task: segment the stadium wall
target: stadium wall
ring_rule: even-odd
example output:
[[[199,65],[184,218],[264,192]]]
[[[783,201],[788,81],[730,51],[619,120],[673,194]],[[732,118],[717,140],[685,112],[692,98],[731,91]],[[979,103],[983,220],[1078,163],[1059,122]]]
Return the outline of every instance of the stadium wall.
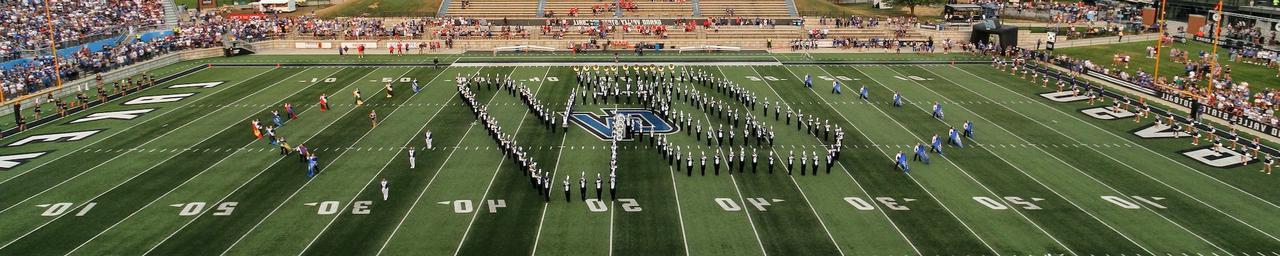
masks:
[[[335,47],[345,44],[349,45],[364,44],[370,46],[369,54],[384,54],[389,43],[403,42],[411,44],[412,53],[416,51],[417,42],[439,42],[439,40],[364,40],[280,39],[256,42],[251,44],[258,50],[273,53],[278,52],[322,54],[336,54]],[[744,39],[668,39],[644,38],[629,40],[614,40],[618,47],[640,43],[661,43],[669,49],[673,50],[678,47],[711,45],[737,47],[744,49],[767,49],[771,42],[773,49],[788,49],[789,39],[775,39],[771,41],[764,38]],[[222,56],[221,48],[186,50],[162,55],[149,60],[113,70],[102,74],[104,81],[116,81],[158,68],[189,60],[194,60]],[[571,40],[503,40],[481,39],[454,40],[454,50],[460,51],[477,50],[488,50],[498,47],[521,45],[532,45],[552,47],[567,50],[572,44],[586,42]],[[56,97],[66,97],[81,91],[93,89],[95,81],[92,76],[72,81],[64,81],[62,91],[52,88],[4,102],[0,106],[0,115],[12,113],[12,108],[8,106],[19,101],[28,106],[36,95],[43,95],[47,93],[54,93]],[[967,31],[954,31],[950,30],[936,31],[925,30],[925,35],[931,37],[937,42],[949,39],[956,41],[967,41]],[[1034,45],[1034,39],[1019,43]],[[1034,36],[1020,35],[1020,38],[1033,38]],[[620,49],[630,49],[628,46]]]

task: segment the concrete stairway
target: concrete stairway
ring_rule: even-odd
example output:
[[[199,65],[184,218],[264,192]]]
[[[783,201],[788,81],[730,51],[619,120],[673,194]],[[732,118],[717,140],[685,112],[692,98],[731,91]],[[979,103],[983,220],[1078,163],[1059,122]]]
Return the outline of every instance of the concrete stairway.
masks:
[[[164,23],[165,27],[173,27],[178,25],[179,19],[179,9],[173,0],[160,0],[164,11]]]

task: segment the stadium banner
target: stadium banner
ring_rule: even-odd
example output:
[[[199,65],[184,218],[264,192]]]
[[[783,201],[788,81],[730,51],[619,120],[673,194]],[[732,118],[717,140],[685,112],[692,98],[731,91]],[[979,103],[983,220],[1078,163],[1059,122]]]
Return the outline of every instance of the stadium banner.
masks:
[[[1176,93],[1170,93],[1147,88],[1101,72],[1094,72],[1090,70],[1086,74],[1093,77],[1137,91],[1150,95],[1158,97],[1168,102],[1181,106],[1189,108],[1193,107],[1195,99],[1189,98]],[[1205,114],[1234,123],[1241,126],[1276,137],[1280,137],[1280,130],[1274,126],[1236,115],[1216,108],[1208,107],[1202,107],[1200,113]]]
[[[1244,127],[1276,137],[1280,137],[1280,130],[1274,126],[1237,115],[1216,108],[1208,107],[1202,107],[1201,113],[1216,117]],[[1177,94],[1161,92],[1157,95],[1162,99],[1181,106],[1190,108],[1193,104],[1194,100]]]
[[[378,47],[378,43],[374,42],[367,42],[363,43],[341,43],[341,46],[347,48],[354,49],[361,45],[362,45],[367,49],[377,49]]]
[[[1212,44],[1214,43],[1211,37],[1197,36],[1193,36],[1193,40],[1205,43]],[[1227,40],[1223,40],[1224,44],[1226,41]]]
[[[665,25],[664,20],[660,19],[603,19],[599,20],[572,20],[574,26],[595,26],[600,24],[607,25]]]
[[[1260,45],[1251,42],[1238,40],[1229,38],[1220,38],[1218,45],[1223,48],[1230,50],[1244,50],[1243,56],[1252,58],[1271,59],[1276,56],[1276,52],[1272,50],[1264,48]],[[1205,37],[1195,36],[1194,40],[1213,45],[1212,37]]]
[[[300,42],[295,44],[295,49],[329,49],[333,48],[333,44],[328,42]]]
[[[422,42],[410,42],[398,41],[396,42],[389,42],[385,43],[386,48],[401,47],[408,47],[405,49],[417,49],[419,45]]]

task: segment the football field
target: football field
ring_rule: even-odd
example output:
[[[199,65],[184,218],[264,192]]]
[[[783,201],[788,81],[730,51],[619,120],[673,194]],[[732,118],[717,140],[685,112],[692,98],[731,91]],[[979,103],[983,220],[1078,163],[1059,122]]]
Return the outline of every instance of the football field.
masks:
[[[712,144],[700,130],[667,116],[657,120],[675,127],[663,136],[684,152],[678,162],[666,158],[649,136],[618,142],[616,193],[609,190],[610,143],[585,121],[600,120],[613,111],[646,107],[638,102],[575,99],[572,114],[585,116],[565,128],[546,126],[517,95],[495,88],[473,87],[476,99],[552,178],[551,200],[545,200],[459,97],[456,78],[512,77],[560,118],[579,84],[575,72],[585,64],[460,62],[437,67],[411,64],[212,65],[0,140],[0,255],[658,255],[1237,255],[1280,256],[1280,197],[1275,176],[1261,173],[1262,163],[1237,151],[1216,152],[1207,138],[1193,146],[1190,136],[1155,124],[1155,118],[1134,119],[1132,111],[1111,109],[1111,100],[1097,103],[1042,87],[1040,81],[982,64],[789,64],[751,61],[676,65],[662,72],[696,72],[732,82],[766,105],[749,106],[718,89],[689,81],[674,85],[752,117],[777,133],[774,144]],[[840,157],[829,167],[815,163],[802,176],[800,158],[789,167],[785,157],[826,153],[828,139],[800,128],[788,110],[845,130]],[[911,161],[909,174],[895,168],[891,158],[967,122],[973,121],[975,134],[960,146],[947,145],[927,163]],[[272,124],[272,110],[285,118],[276,132],[292,146],[304,145],[319,158],[319,174],[308,178],[307,163],[295,153],[282,157],[279,146],[255,137],[250,123]],[[718,150],[758,153],[758,163],[704,171],[696,159],[689,168],[683,155],[713,154]],[[736,127],[731,119],[681,99],[671,100],[672,111],[691,114],[698,125]],[[935,102],[945,109],[945,119],[931,116]],[[281,106],[290,103],[299,118],[290,120]],[[770,172],[766,158],[771,153],[781,156]],[[891,104],[895,91],[904,98],[901,108]],[[316,102],[326,94],[330,107],[323,111]],[[831,92],[835,80],[844,85],[841,94]],[[596,176],[606,180],[597,198]],[[432,148],[425,145],[425,132],[432,132]],[[813,88],[803,86],[806,77],[813,77]],[[870,99],[858,97],[864,86]],[[358,89],[364,105],[356,105]]]

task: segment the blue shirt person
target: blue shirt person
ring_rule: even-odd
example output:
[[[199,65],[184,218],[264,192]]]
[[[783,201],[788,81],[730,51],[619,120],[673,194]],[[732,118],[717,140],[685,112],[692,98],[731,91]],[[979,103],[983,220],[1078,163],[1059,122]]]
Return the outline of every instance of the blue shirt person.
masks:
[[[921,161],[925,163],[925,164],[929,164],[929,158],[926,151],[926,147],[922,144],[918,143],[914,148],[915,154],[913,160],[914,161]]]
[[[895,92],[892,99],[894,108],[895,107],[902,107],[902,99],[901,95],[896,92]]]
[[[317,157],[313,154],[311,154],[307,159],[308,164],[307,171],[308,169],[307,176],[308,177],[313,177],[316,173],[318,165],[318,161]]]
[[[868,90],[866,86],[862,86],[860,89],[860,98],[865,100],[868,99]]]
[[[806,76],[804,80],[804,84],[806,88],[807,87],[811,88],[813,85],[812,76],[808,74],[806,74]]]
[[[972,121],[966,121],[963,125],[963,135],[968,138],[972,139],[973,137],[973,125]]]
[[[935,118],[942,119],[944,115],[943,112],[941,104],[937,102],[935,102],[933,106],[933,109],[932,114]]]
[[[278,111],[273,110],[272,113],[272,119],[274,124],[278,127],[284,126],[283,125],[282,119],[280,116],[278,112]]]
[[[937,134],[934,134],[931,140],[931,151],[938,153],[940,155],[944,154],[943,153],[942,148],[942,143]]]
[[[963,144],[961,140],[960,135],[956,130],[952,128],[948,130],[949,136],[949,143],[953,144],[958,147],[963,148]]]
[[[909,168],[907,163],[906,156],[901,152],[899,152],[894,156],[895,166],[896,167],[900,169],[905,173],[909,172]]]

